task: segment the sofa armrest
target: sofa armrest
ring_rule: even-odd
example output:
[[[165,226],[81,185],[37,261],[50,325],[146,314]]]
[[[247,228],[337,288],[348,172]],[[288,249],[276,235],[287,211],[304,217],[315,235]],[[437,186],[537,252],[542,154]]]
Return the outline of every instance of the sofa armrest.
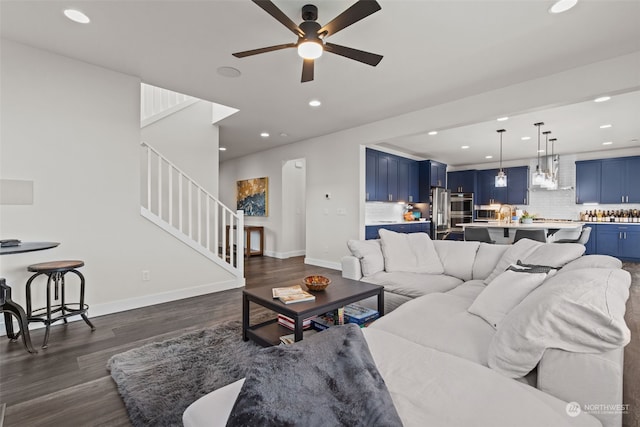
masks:
[[[624,349],[620,348],[603,353],[575,353],[557,349],[550,349],[546,350],[538,366],[537,388],[567,402],[578,402],[581,406],[582,410],[589,413],[600,421],[604,427],[618,427],[622,426],[623,398],[623,359]]]
[[[360,260],[354,256],[349,255],[345,256],[341,259],[342,271],[342,277],[355,280],[359,280],[362,278],[362,274]]]

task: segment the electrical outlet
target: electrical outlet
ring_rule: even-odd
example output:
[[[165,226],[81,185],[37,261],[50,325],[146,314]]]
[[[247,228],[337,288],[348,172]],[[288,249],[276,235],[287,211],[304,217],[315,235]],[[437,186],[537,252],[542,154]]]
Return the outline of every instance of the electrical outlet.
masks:
[[[150,271],[148,270],[143,270],[142,273],[142,280],[145,281],[149,281],[150,279]]]

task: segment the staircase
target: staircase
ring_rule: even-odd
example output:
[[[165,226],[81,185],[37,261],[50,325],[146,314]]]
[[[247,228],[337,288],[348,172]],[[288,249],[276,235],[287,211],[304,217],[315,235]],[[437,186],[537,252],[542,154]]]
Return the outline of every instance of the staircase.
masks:
[[[199,99],[190,96],[165,89],[141,83],[141,128],[146,126],[185,108],[199,101]]]
[[[143,142],[141,143],[142,157],[141,215],[237,277],[238,286],[244,286],[244,214],[242,210],[232,211],[204,189],[154,148]]]

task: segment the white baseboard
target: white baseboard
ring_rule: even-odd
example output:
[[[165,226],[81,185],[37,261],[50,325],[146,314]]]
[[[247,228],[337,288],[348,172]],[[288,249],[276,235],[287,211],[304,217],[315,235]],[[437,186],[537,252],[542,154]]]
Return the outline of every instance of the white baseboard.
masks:
[[[139,308],[178,300],[232,289],[241,287],[245,285],[245,278],[239,280],[230,280],[196,286],[190,288],[164,292],[156,294],[115,301],[106,303],[91,305],[88,314],[90,318],[106,315]],[[0,320],[0,336],[6,335],[6,331],[4,323],[4,315]],[[41,322],[35,322],[29,325],[29,330],[45,327]],[[82,320],[81,316],[71,316],[68,321],[75,321]],[[18,325],[14,320],[14,330],[18,331]]]
[[[305,257],[304,262],[306,264],[318,266],[336,270],[341,271],[342,268],[341,263],[336,262],[332,262],[324,260]]]
[[[292,257],[303,256],[307,253],[306,252],[303,248],[303,250],[299,250],[286,252],[264,251],[264,255],[267,256],[279,259],[287,259]]]

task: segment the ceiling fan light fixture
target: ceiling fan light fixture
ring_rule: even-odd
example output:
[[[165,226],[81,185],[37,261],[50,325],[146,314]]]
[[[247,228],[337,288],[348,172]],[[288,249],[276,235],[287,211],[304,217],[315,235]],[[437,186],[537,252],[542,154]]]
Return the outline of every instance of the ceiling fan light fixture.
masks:
[[[317,59],[322,55],[323,51],[323,47],[320,41],[307,40],[298,44],[297,50],[299,56],[305,59]]]

